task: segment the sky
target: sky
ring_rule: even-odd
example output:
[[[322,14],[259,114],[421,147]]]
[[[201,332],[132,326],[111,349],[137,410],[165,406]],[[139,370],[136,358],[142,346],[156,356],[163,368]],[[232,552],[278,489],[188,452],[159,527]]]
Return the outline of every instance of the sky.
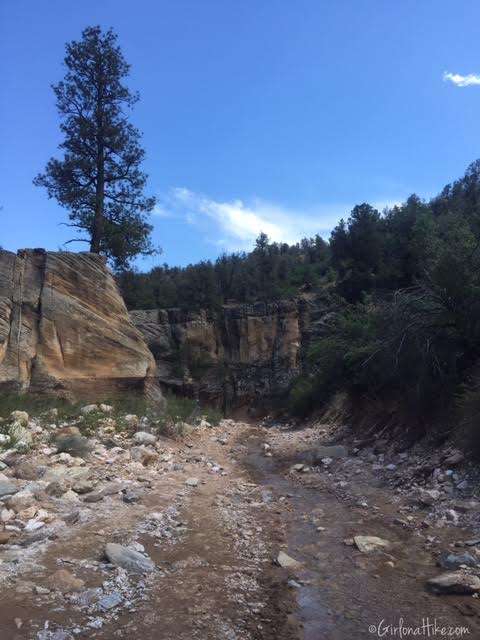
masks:
[[[149,269],[160,262],[178,266],[217,257],[220,253],[250,249],[261,230],[273,240],[292,243],[320,232],[325,238],[341,217],[347,217],[353,205],[367,201],[381,208],[404,200],[411,192],[427,198],[439,192],[445,184],[461,176],[470,162],[480,156],[480,40],[478,36],[480,4],[474,0],[334,0],[83,0],[79,2],[60,0],[0,0],[0,246],[13,251],[25,247],[61,248],[73,231],[64,226],[68,213],[31,182],[52,156],[60,156],[57,146],[61,140],[51,84],[62,79],[65,42],[80,38],[81,31],[92,24],[114,29],[126,59],[132,65],[129,85],[142,95],[130,118],[142,130],[146,157],[144,167],[149,176],[148,193],[157,196],[158,204],[151,218],[154,244],[162,247],[162,255],[137,261],[139,269]]]

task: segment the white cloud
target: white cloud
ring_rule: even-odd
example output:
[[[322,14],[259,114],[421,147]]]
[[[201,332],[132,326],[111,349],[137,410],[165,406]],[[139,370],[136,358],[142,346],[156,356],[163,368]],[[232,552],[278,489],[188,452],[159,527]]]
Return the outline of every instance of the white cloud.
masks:
[[[162,205],[157,203],[154,208],[153,210],[153,214],[159,217],[166,218],[171,216],[171,212],[169,209]]]
[[[469,74],[464,76],[459,74],[455,74],[450,72],[444,72],[443,79],[446,82],[450,81],[457,86],[461,87],[465,87],[475,85],[480,85],[480,74]]]
[[[207,219],[215,224],[215,237],[212,241],[224,250],[233,251],[251,249],[255,240],[262,231],[273,241],[293,244],[305,237],[312,237],[319,234],[326,238],[342,216],[348,218],[352,205],[323,205],[306,210],[292,209],[257,199],[248,204],[241,200],[218,201],[183,187],[172,188],[160,203],[161,211],[167,211],[172,215],[183,216],[186,222],[202,227]],[[398,203],[397,200],[374,203],[379,209]],[[206,236],[208,231],[204,229]]]

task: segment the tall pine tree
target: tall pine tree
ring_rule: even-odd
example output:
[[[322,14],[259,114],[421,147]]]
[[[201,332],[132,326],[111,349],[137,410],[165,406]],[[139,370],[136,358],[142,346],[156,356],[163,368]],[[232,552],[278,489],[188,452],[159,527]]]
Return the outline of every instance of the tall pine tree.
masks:
[[[90,242],[90,251],[106,255],[117,270],[126,267],[135,255],[149,255],[155,252],[150,239],[152,227],[147,222],[147,216],[155,204],[155,198],[143,196],[147,177],[140,167],[146,153],[140,145],[141,134],[128,120],[126,113],[139,99],[138,94],[130,91],[123,82],[129,73],[129,67],[117,43],[117,36],[111,29],[103,33],[100,27],[88,27],[82,33],[82,39],[67,44],[65,60],[66,74],[63,80],[53,86],[64,139],[59,147],[65,153],[62,160],[51,158],[44,172],[35,178],[34,185],[46,187],[49,198],[54,198],[69,211],[70,226],[76,228],[83,236],[70,241]]]

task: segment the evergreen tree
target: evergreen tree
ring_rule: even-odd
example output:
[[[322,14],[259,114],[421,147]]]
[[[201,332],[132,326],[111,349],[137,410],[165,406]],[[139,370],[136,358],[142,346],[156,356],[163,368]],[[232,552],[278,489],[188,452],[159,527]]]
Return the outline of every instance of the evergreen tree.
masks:
[[[87,236],[70,241],[90,242],[90,251],[108,256],[116,268],[126,267],[131,259],[138,254],[148,255],[155,253],[150,240],[151,227],[147,221],[147,214],[154,208],[155,198],[143,196],[147,177],[140,167],[145,154],[140,144],[140,133],[128,120],[125,111],[133,106],[139,98],[137,93],[132,93],[124,83],[130,69],[117,43],[117,35],[111,30],[103,33],[99,27],[89,27],[83,31],[81,40],[67,44],[65,60],[66,74],[63,80],[53,87],[64,140],[58,147],[64,151],[63,159],[50,159],[43,174],[39,174],[34,181],[35,185],[46,187],[49,197],[57,200],[59,204],[69,210],[70,225]]]

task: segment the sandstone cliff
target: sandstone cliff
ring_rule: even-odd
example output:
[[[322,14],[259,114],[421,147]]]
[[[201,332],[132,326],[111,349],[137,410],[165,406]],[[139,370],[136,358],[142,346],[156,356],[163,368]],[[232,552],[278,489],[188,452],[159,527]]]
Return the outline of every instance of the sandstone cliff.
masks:
[[[51,393],[73,399],[98,400],[114,396],[127,389],[143,393],[156,387],[156,364],[141,335],[132,323],[113,277],[101,257],[88,253],[47,252],[37,249],[20,251],[16,254],[0,250],[0,387],[3,391]]]
[[[205,310],[186,311],[178,309],[166,309],[129,312],[133,321],[143,334],[156,360],[160,381],[164,387],[191,394],[199,393],[202,400],[213,403],[226,409],[252,405],[265,410],[285,396],[293,378],[300,373],[303,359],[311,337],[322,331],[329,314],[329,307],[324,297],[309,295],[292,300],[267,303],[225,305],[219,311]]]

